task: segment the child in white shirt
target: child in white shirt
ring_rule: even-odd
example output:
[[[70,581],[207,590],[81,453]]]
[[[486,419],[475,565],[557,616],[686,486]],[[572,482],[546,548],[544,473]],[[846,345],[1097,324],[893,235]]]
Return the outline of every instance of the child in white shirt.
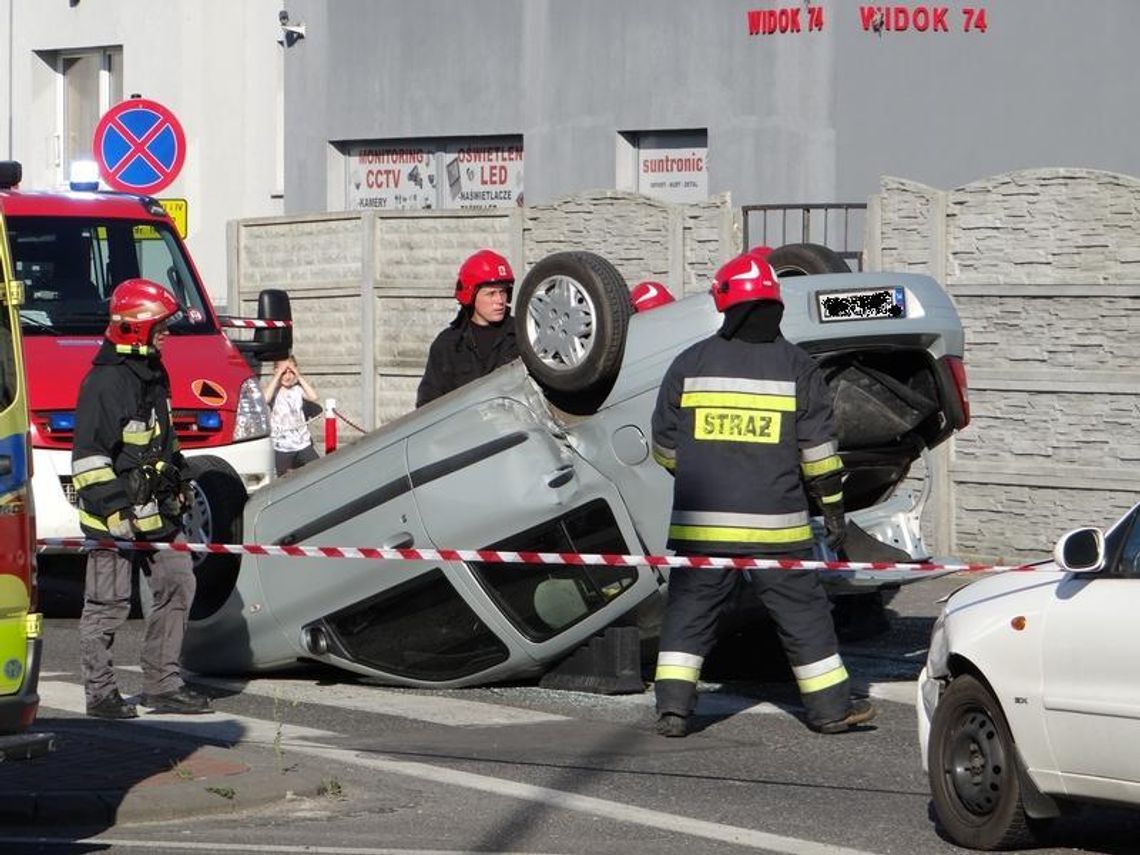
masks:
[[[264,388],[265,397],[271,408],[271,435],[274,451],[276,472],[278,476],[318,459],[306,418],[305,402],[319,406],[317,394],[312,386],[300,373],[295,358],[290,356],[274,363],[274,374]]]

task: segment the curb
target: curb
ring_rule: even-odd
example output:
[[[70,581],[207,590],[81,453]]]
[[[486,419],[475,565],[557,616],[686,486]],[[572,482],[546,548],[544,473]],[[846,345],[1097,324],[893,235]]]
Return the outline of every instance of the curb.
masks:
[[[295,797],[318,796],[326,784],[320,774],[293,762],[283,768],[278,757],[262,747],[222,747],[134,733],[129,740],[100,733],[97,745],[91,734],[57,728],[53,736],[58,747],[47,756],[0,766],[0,826],[81,826],[129,824],[225,813],[234,813]]]

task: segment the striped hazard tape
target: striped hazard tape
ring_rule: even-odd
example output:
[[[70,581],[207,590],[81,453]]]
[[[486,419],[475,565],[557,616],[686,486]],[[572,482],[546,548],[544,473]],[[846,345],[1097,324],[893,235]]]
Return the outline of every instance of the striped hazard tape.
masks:
[[[280,328],[287,328],[292,326],[292,320],[272,320],[241,318],[230,316],[218,316],[219,324],[224,327],[249,328],[256,328],[254,329],[267,328],[273,329]]]
[[[79,551],[97,548],[113,548],[143,551],[165,551],[309,558],[438,561],[563,565],[682,567],[711,567],[733,569],[796,569],[882,571],[906,570],[937,573],[958,572],[980,573],[985,572],[1029,571],[1038,568],[1036,564],[1010,565],[993,565],[973,563],[913,563],[829,561],[735,557],[645,555],[481,550],[391,548],[198,543],[167,543],[51,538],[37,540],[38,547]]]

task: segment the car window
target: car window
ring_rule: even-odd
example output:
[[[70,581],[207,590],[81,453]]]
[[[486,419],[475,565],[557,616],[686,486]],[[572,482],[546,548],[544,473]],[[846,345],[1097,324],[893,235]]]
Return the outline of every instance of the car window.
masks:
[[[531,641],[544,641],[567,629],[601,608],[632,586],[638,580],[635,567],[618,567],[508,563],[470,563],[476,578],[516,628]],[[608,503],[598,498],[559,517],[491,545],[489,549],[508,551],[599,553],[625,554],[626,544]]]
[[[1106,538],[1106,554],[1108,562],[1109,574],[1117,576],[1140,577],[1140,524],[1137,524],[1137,512],[1134,511],[1112,530]]]
[[[437,568],[371,598],[335,613],[327,619],[335,640],[348,658],[389,673],[415,679],[443,681],[476,673],[506,660],[510,654],[508,648],[482,621]]]

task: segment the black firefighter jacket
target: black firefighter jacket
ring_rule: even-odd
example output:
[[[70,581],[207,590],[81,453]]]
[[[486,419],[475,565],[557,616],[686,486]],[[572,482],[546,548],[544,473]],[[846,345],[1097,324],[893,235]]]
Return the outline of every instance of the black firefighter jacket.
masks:
[[[482,347],[478,347],[467,310],[461,309],[454,320],[435,339],[430,347],[425,372],[417,390],[416,408],[481,377],[519,357],[512,316],[508,313],[500,323],[491,328],[485,328],[486,336],[479,336]]]
[[[684,350],[670,366],[661,385],[652,422],[654,459],[675,475],[673,506],[667,547],[689,554],[780,554],[811,547],[813,542],[805,484],[820,505],[842,513],[841,467],[830,394],[818,366],[809,354],[780,336],[773,341],[752,342],[715,335]]]
[[[182,462],[171,419],[169,378],[158,357],[119,353],[113,343],[104,341],[81,385],[77,405],[72,465],[73,482],[78,494],[81,527],[88,536],[108,538],[109,522],[113,514],[130,518],[139,539],[170,540],[180,527],[181,502],[177,498],[180,482],[177,464]]]

